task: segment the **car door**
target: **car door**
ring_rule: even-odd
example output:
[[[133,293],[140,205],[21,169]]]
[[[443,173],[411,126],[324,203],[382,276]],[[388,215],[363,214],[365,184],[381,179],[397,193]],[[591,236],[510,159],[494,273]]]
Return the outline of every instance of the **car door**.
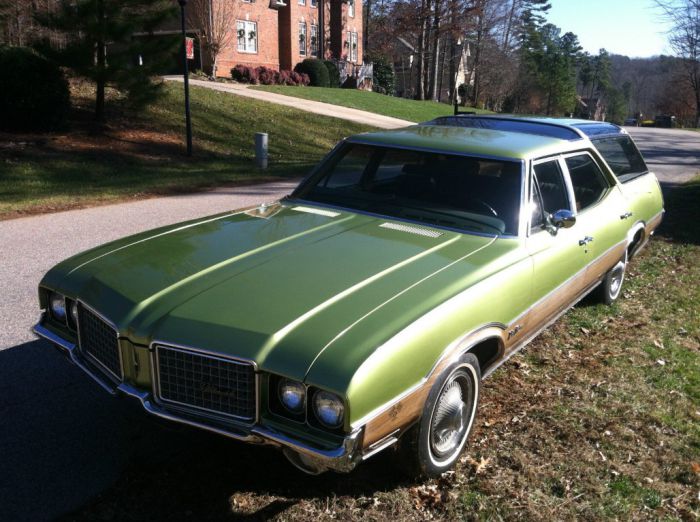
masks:
[[[570,228],[555,228],[551,222],[551,216],[560,209],[573,212],[572,195],[561,156],[539,160],[534,162],[530,174],[530,221],[526,245],[533,266],[532,289],[532,306],[528,323],[528,330],[536,331],[563,309],[582,291],[584,283],[583,278],[587,261],[586,251],[578,242],[584,234],[583,227],[576,223]]]
[[[590,153],[582,152],[565,156],[564,161],[571,184],[576,211],[576,224],[578,241],[585,254],[587,269],[584,286],[588,287],[594,284],[624,255],[626,248],[627,225],[620,217],[627,207],[627,203],[619,188],[612,179],[607,177]]]

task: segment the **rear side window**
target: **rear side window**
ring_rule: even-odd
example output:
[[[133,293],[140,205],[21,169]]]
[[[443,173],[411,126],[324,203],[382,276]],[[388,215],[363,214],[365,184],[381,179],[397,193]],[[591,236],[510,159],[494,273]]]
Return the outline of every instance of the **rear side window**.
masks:
[[[623,183],[647,172],[648,169],[641,154],[632,140],[629,136],[617,136],[594,140],[594,144],[617,177]]]
[[[577,211],[581,211],[598,202],[609,188],[609,185],[603,174],[597,165],[589,155],[584,154],[569,157],[565,159],[569,172],[573,189]]]

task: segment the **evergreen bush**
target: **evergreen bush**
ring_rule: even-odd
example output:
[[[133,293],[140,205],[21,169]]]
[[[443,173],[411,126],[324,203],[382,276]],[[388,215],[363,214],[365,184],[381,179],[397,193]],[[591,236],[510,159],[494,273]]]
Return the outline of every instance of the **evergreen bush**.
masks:
[[[0,47],[0,94],[0,125],[4,130],[17,131],[47,131],[59,128],[64,124],[70,108],[70,96],[68,84],[62,71],[57,65],[31,49],[22,47]]]

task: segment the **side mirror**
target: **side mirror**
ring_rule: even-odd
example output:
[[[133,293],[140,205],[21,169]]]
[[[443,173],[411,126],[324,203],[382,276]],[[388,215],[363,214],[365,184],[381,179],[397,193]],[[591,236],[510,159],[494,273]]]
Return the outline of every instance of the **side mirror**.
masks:
[[[562,209],[557,211],[549,217],[549,223],[557,229],[562,228],[569,228],[573,227],[576,222],[576,216],[569,210]]]

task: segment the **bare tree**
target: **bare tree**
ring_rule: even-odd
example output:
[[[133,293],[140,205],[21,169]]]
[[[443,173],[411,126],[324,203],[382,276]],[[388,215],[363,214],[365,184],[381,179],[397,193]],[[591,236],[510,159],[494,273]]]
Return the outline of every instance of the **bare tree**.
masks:
[[[700,0],[657,0],[657,4],[663,10],[665,17],[672,23],[669,32],[669,42],[674,51],[682,61],[685,73],[685,79],[692,89],[695,100],[695,126],[700,128]]]
[[[191,0],[188,6],[188,12],[187,16],[189,25],[202,31],[202,47],[211,65],[211,72],[214,77],[217,73],[218,58],[222,50],[229,46],[236,37],[236,8],[237,0]]]

